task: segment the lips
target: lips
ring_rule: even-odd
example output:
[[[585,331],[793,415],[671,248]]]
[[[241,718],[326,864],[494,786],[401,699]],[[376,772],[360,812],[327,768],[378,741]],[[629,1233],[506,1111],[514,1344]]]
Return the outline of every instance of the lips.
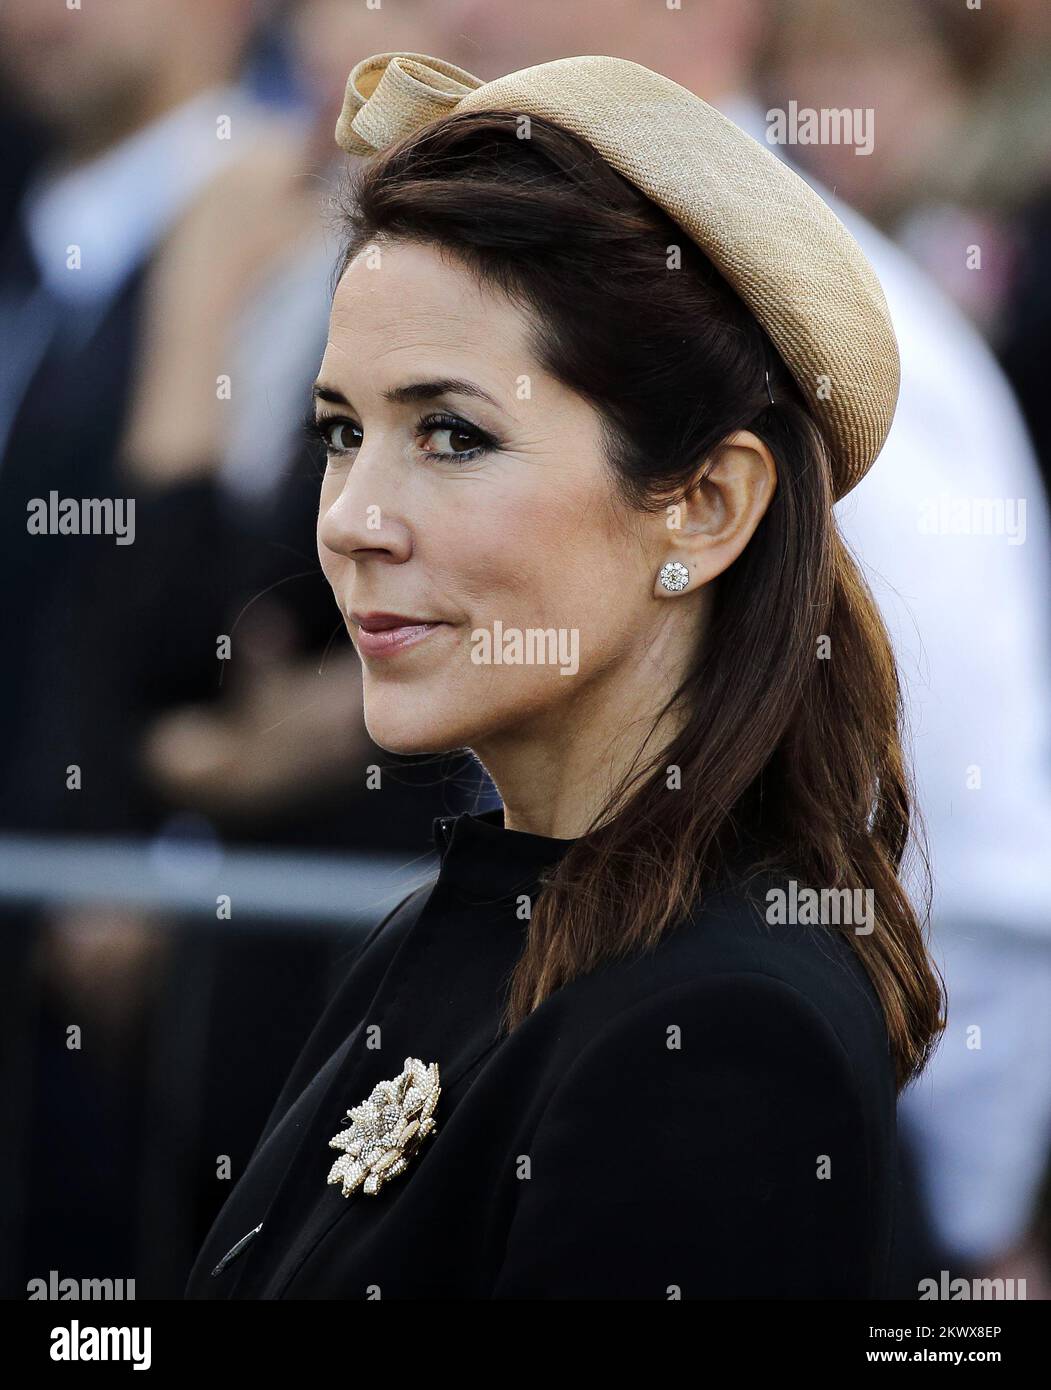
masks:
[[[371,632],[385,631],[401,627],[426,625],[435,621],[421,617],[381,611],[359,613],[352,610],[349,615],[351,620],[361,628]]]
[[[446,625],[442,620],[430,620],[407,615],[384,612],[372,612],[362,613],[350,612],[350,619],[357,627],[357,647],[361,656],[373,658],[393,655],[424,640],[435,630]]]

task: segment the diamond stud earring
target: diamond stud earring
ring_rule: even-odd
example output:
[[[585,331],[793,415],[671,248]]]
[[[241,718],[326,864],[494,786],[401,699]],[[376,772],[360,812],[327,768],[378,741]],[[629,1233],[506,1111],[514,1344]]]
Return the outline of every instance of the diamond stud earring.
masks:
[[[679,561],[669,561],[661,567],[658,577],[661,584],[666,590],[673,592],[679,592],[685,588],[689,582],[689,569]]]

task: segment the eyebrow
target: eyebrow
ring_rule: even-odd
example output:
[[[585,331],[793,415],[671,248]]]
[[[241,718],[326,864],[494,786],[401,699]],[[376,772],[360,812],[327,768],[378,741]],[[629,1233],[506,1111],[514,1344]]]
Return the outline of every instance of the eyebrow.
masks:
[[[445,394],[456,394],[484,400],[499,409],[499,403],[478,385],[466,379],[442,378],[427,381],[423,381],[390,388],[382,393],[383,399],[392,404],[409,404],[432,400]],[[313,387],[313,399],[349,406],[350,402],[340,391],[319,381]]]

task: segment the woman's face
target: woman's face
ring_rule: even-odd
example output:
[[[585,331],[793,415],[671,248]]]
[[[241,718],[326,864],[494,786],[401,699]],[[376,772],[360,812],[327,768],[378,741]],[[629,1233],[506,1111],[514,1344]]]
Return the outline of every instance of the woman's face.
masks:
[[[391,752],[438,752],[464,746],[476,748],[565,720],[570,727],[608,704],[608,692],[659,676],[651,668],[672,604],[654,598],[664,517],[642,519],[616,498],[601,449],[599,417],[587,403],[542,371],[527,345],[528,321],[517,307],[498,293],[483,291],[458,261],[430,247],[399,243],[367,248],[351,262],[337,287],[317,390],[317,414],[330,450],[321,495],[318,534],[320,561],[362,662],[366,726],[375,742]]]

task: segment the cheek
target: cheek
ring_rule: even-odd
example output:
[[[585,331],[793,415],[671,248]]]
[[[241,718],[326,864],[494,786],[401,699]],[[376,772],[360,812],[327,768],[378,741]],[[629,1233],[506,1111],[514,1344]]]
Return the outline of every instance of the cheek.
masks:
[[[574,507],[546,498],[508,495],[477,513],[464,509],[450,553],[451,564],[460,572],[465,592],[491,615],[509,620],[511,613],[527,615],[535,621],[562,613],[570,587],[564,576],[579,552],[579,527]]]
[[[647,592],[630,560],[634,552],[627,537],[611,520],[606,503],[587,488],[557,496],[505,498],[490,518],[471,518],[462,526],[455,546],[461,585],[473,617],[490,624],[495,619],[521,626],[552,626],[578,629],[582,641],[594,650],[609,645],[632,610],[636,589],[642,602]]]

